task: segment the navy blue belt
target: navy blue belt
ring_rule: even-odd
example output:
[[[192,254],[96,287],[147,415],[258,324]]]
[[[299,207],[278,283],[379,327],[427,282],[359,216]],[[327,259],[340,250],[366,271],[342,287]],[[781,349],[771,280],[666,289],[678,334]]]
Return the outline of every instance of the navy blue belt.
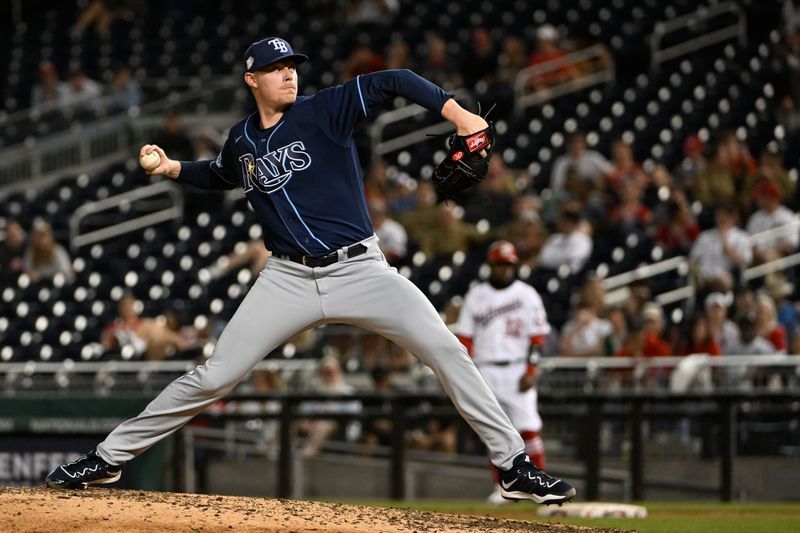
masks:
[[[278,255],[277,257],[301,264],[310,267],[315,268],[328,266],[339,261],[339,255],[338,250],[323,256],[308,256],[306,255],[300,256]],[[358,243],[345,248],[342,258],[346,259],[358,256],[364,254],[368,248],[363,243]]]

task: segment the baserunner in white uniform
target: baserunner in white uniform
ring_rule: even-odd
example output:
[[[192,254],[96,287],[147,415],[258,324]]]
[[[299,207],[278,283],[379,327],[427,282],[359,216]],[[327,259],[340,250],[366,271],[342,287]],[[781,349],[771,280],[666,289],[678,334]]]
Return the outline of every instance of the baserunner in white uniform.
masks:
[[[545,469],[544,447],[539,434],[543,425],[537,409],[537,393],[535,388],[536,366],[540,347],[551,330],[541,298],[534,288],[516,278],[517,253],[513,243],[506,241],[496,241],[488,248],[487,261],[491,267],[489,279],[471,288],[466,294],[456,327],[457,336],[467,348],[481,374],[497,398],[501,407],[508,416],[525,443],[526,453],[538,468]],[[493,504],[501,504],[510,501],[504,498],[497,470],[493,469],[496,485],[486,501]]]
[[[359,76],[344,84],[299,98],[296,65],[307,60],[306,55],[296,54],[286,40],[274,36],[252,44],[243,55],[244,81],[253,93],[258,110],[232,127],[217,160],[193,162],[171,160],[158,145],[143,145],[140,155],[157,151],[161,164],[151,171],[203,189],[242,188],[263,228],[265,245],[273,254],[221,336],[210,360],[171,383],[137,416],[119,425],[93,450],[76,461],[57,468],[47,476],[48,485],[58,487],[83,487],[91,483],[109,483],[119,478],[122,464],[142,453],[234,388],[264,356],[296,333],[312,326],[336,322],[356,325],[381,334],[416,355],[435,372],[454,405],[490,450],[491,458],[509,484],[511,497],[542,502],[559,502],[572,498],[576,491],[567,483],[542,473],[527,460],[522,441],[464,349],[420,290],[388,264],[381,253],[369,218],[364,193],[362,167],[358,159],[353,133],[356,123],[373,115],[378,107],[401,95],[452,122],[459,134],[470,134],[488,127],[484,119],[465,110],[438,87],[407,70],[391,70]]]

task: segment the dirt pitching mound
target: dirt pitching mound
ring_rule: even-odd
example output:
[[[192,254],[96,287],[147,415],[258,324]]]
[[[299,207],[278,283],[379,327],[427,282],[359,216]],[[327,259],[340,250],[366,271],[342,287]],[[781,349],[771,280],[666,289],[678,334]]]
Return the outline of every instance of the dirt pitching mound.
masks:
[[[554,532],[559,533],[609,531],[554,524],[548,524],[478,516],[423,512],[400,509],[385,509],[306,501],[100,489],[90,489],[83,491],[64,491],[41,488],[0,488],[0,531],[5,533],[54,532],[124,532],[128,533],[195,532],[209,533],[226,532],[248,533],[253,532],[314,532],[318,533],[341,532]]]

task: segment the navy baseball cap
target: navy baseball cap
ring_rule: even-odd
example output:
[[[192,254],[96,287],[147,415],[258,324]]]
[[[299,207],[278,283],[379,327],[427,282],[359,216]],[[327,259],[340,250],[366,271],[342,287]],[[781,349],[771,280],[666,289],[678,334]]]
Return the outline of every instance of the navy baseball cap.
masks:
[[[297,64],[305,62],[308,58],[306,55],[295,53],[289,43],[285,40],[278,37],[268,37],[259,41],[252,43],[247,49],[244,55],[245,66],[248,73],[265,67],[273,63],[286,59],[294,59]]]

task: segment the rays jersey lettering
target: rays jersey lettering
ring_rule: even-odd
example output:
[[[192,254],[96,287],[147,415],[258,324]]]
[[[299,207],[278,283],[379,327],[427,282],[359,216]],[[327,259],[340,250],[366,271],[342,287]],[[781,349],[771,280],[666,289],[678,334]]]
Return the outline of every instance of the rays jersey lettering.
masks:
[[[265,193],[270,194],[279,190],[287,184],[295,172],[303,171],[311,165],[312,160],[302,141],[295,141],[287,145],[276,149],[258,158],[249,153],[242,155],[239,159],[242,166],[243,188],[246,193],[255,188]]]

